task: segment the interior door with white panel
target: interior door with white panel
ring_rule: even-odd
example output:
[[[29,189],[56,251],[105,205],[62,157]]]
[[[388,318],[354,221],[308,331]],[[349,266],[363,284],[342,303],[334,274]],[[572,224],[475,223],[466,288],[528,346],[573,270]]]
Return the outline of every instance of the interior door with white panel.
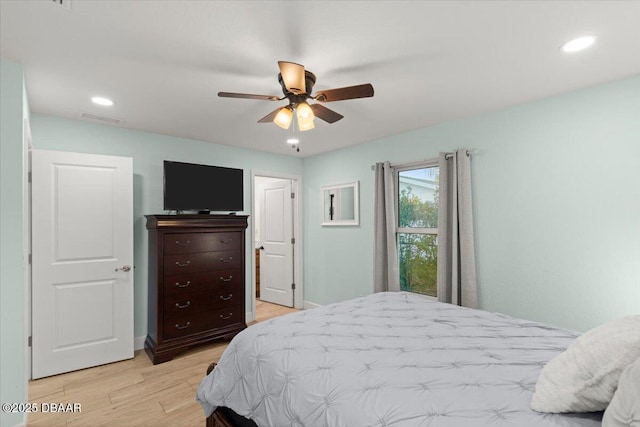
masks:
[[[34,379],[126,359],[133,357],[133,163],[132,158],[39,150],[32,150],[32,375]]]
[[[291,307],[293,306],[293,291],[292,286],[293,282],[293,227],[292,216],[293,204],[291,196],[291,180],[282,180],[275,182],[267,183],[262,186],[263,195],[260,216],[261,225],[260,236],[261,241],[260,262],[260,300]]]

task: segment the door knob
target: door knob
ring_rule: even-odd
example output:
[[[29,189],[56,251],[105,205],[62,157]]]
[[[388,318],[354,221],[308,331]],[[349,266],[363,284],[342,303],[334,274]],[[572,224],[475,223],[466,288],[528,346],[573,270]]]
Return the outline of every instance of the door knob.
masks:
[[[124,265],[124,266],[120,268],[116,268],[115,270],[116,272],[120,270],[124,271],[125,272],[129,272],[131,270],[131,266],[127,265]]]
[[[265,249],[264,246],[260,246],[259,249],[260,250],[264,250]]]

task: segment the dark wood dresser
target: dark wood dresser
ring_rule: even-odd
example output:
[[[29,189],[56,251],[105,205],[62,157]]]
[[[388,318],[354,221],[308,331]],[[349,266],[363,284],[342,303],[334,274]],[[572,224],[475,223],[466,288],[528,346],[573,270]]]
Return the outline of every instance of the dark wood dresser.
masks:
[[[230,338],[245,328],[245,231],[247,227],[247,216],[225,215],[146,215],[149,243],[148,333],[145,343],[145,350],[154,364],[162,363],[170,360],[178,353],[194,345],[222,338]]]

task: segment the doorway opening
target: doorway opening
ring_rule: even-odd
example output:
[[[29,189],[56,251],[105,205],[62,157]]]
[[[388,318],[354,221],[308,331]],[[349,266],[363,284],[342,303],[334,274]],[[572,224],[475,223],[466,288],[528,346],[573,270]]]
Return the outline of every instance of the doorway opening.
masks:
[[[252,317],[255,317],[257,299],[268,302],[301,309],[303,304],[302,269],[302,241],[300,221],[302,210],[302,203],[300,195],[301,177],[294,175],[252,171],[252,255],[253,261],[251,302],[252,300]]]

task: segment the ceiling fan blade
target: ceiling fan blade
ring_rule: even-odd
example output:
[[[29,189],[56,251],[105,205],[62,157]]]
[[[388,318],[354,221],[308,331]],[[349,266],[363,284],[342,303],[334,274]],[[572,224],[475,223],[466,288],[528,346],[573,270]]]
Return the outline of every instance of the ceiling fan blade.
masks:
[[[283,61],[278,61],[280,72],[286,88],[288,91],[297,95],[306,93],[305,74],[305,70],[303,65],[291,62]]]
[[[320,104],[311,104],[310,106],[315,116],[329,123],[333,123],[343,118],[344,116],[332,110],[327,108]]]
[[[283,107],[279,107],[264,117],[259,120],[258,119],[258,123],[272,123],[278,113],[282,108]]]
[[[260,95],[250,94],[238,93],[222,92],[218,92],[218,96],[221,97],[235,98],[250,99],[264,100],[277,101],[284,99],[285,98],[280,98],[276,96]]]
[[[368,83],[359,85],[321,91],[317,92],[315,99],[322,102],[327,102],[344,100],[360,98],[371,97],[374,95],[374,90],[371,84]]]

